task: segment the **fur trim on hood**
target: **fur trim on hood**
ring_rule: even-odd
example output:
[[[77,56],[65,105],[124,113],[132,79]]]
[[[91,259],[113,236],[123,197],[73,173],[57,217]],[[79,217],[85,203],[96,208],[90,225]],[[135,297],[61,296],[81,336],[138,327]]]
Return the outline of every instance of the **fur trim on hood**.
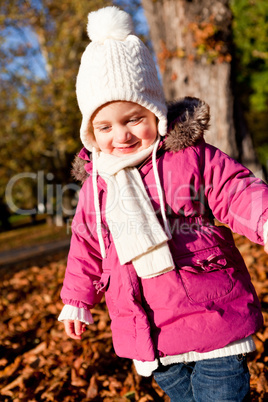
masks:
[[[205,102],[197,98],[191,97],[187,97],[168,104],[168,131],[164,141],[164,146],[167,151],[175,152],[196,145],[202,138],[203,140],[204,132],[209,128],[210,112],[210,108]],[[72,170],[72,176],[78,181],[82,183],[87,179],[88,175],[84,167],[88,161],[83,159],[77,154],[74,160]]]
[[[186,97],[176,102],[173,102],[168,105],[168,132],[165,138],[165,149],[169,151],[175,152],[197,144],[204,137],[204,132],[209,128],[210,112],[209,106],[203,101],[197,98],[190,97]]]
[[[82,184],[85,182],[89,175],[86,171],[85,169],[85,165],[89,162],[89,160],[85,160],[80,157],[79,153],[76,155],[72,164],[71,174],[74,179]]]

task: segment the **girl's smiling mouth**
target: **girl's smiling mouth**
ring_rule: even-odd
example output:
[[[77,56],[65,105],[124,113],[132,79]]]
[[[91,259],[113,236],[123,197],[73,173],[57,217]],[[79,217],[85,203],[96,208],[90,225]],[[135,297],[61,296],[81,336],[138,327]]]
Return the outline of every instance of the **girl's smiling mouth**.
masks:
[[[130,145],[120,146],[115,146],[115,149],[121,152],[132,152],[135,147],[137,147],[138,143],[138,142],[135,143]]]

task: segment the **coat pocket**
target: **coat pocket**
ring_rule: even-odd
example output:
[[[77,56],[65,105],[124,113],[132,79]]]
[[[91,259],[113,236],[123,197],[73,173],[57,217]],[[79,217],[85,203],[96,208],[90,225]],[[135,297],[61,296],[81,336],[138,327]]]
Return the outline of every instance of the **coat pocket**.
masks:
[[[216,300],[225,296],[232,291],[234,284],[232,276],[234,269],[228,263],[223,253],[219,247],[214,247],[209,249],[199,251],[180,258],[177,257],[175,261],[177,268],[177,270],[181,278],[183,286],[188,297],[192,302],[201,303]]]

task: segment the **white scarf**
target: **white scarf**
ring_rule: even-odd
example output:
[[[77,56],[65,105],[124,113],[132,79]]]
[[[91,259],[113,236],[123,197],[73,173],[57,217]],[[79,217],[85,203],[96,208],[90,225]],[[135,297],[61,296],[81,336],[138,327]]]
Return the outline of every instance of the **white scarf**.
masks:
[[[144,278],[150,278],[164,273],[174,269],[174,263],[167,242],[171,236],[168,227],[166,217],[164,211],[163,196],[155,161],[154,171],[161,206],[161,210],[167,234],[165,233],[156,216],[152,205],[141,178],[140,174],[135,166],[142,162],[153,152],[153,162],[155,159],[155,155],[159,142],[157,139],[156,143],[136,154],[119,157],[101,152],[98,152],[93,148],[93,177],[94,199],[97,218],[97,231],[101,248],[102,256],[105,257],[105,250],[100,228],[101,224],[100,219],[100,211],[97,188],[97,173],[104,179],[107,185],[106,216],[106,220],[113,238],[120,264],[125,264],[131,260],[138,276]]]

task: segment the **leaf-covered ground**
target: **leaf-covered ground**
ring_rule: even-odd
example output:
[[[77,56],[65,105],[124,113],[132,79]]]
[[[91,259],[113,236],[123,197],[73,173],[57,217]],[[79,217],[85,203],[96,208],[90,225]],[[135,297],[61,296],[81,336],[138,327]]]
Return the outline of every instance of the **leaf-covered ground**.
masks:
[[[151,378],[142,378],[136,374],[131,360],[117,358],[113,350],[108,315],[104,300],[93,312],[95,323],[89,327],[81,342],[68,339],[63,329],[63,325],[56,320],[62,306],[59,295],[63,279],[66,261],[64,255],[57,254],[42,263],[30,264],[25,263],[8,269],[1,269],[0,330],[0,401],[29,402],[41,401],[74,402],[99,401],[141,401],[169,401],[169,399]],[[252,402],[268,400],[267,370],[268,330],[268,270],[267,257],[262,247],[253,244],[241,237],[236,236],[236,241],[246,261],[262,305],[265,325],[255,336],[257,351],[250,355],[248,359],[251,376]]]

